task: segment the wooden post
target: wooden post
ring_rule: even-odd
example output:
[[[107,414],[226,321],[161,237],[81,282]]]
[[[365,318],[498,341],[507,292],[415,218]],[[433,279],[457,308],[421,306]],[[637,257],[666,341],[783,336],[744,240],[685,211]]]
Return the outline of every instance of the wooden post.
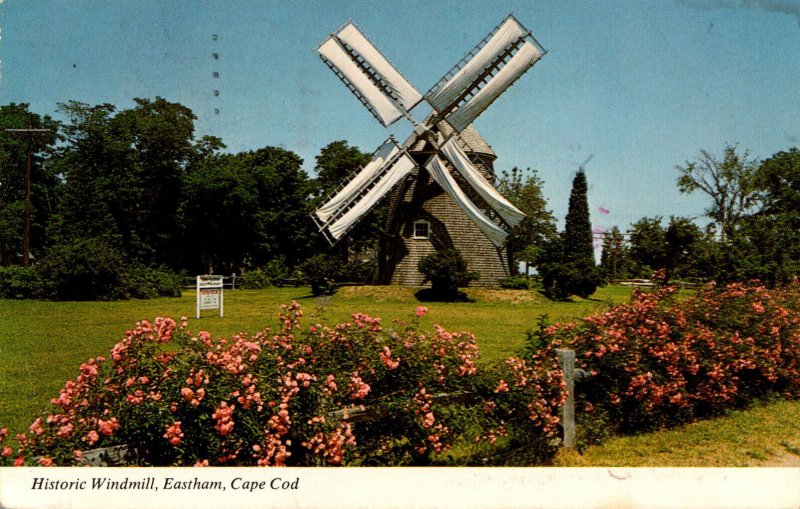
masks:
[[[566,384],[567,397],[562,407],[561,418],[564,435],[563,440],[564,447],[569,448],[575,447],[575,411],[574,388],[575,372],[574,374],[575,360],[575,350],[561,349],[556,350],[559,359],[559,363],[564,376],[564,380]]]

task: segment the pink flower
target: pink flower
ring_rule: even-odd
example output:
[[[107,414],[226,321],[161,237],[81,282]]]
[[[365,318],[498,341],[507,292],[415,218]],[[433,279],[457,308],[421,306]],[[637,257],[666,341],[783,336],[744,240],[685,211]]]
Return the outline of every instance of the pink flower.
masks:
[[[427,313],[428,309],[427,307],[420,306],[418,308],[417,306],[415,313],[417,318],[418,317],[422,317]]]
[[[84,438],[84,441],[87,441],[89,445],[93,445],[94,444],[99,440],[99,436],[97,432],[94,430],[90,430]]]
[[[508,385],[504,380],[500,380],[497,387],[494,389],[494,393],[504,392],[508,392]]]
[[[181,429],[181,421],[176,421],[171,425],[167,426],[166,432],[163,436],[168,439],[169,443],[174,446],[176,446],[182,441],[180,440],[185,436]]]

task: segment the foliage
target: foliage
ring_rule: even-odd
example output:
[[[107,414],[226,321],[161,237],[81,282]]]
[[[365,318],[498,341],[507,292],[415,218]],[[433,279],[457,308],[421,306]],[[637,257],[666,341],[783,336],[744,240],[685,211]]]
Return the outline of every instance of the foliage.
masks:
[[[528,290],[530,282],[529,279],[524,276],[511,276],[513,277],[504,278],[499,281],[501,288],[507,289],[511,289]]]
[[[545,249],[539,271],[542,275],[545,294],[552,299],[563,300],[574,294],[587,299],[598,287],[604,285],[602,273],[595,265],[592,233],[588,207],[587,191],[588,187],[585,172],[581,168],[575,176],[569,202],[568,212],[565,221],[565,229],[558,241],[552,240]]]
[[[61,105],[61,111],[70,118],[63,130],[69,142],[61,148],[55,167],[66,178],[63,199],[60,204],[63,241],[103,236],[119,238],[122,255],[146,264],[163,264],[175,267],[181,248],[174,240],[180,237],[179,209],[183,190],[184,171],[193,152],[194,115],[188,108],[158,97],[154,100],[134,98],[134,108],[117,112],[113,105],[106,104],[94,106],[74,101]]]
[[[298,267],[303,282],[311,287],[312,294],[316,296],[323,295],[332,295],[335,291],[336,287],[336,283],[342,281],[345,269],[339,260],[325,254],[319,254],[309,258]]]
[[[195,271],[202,271],[214,266],[217,272],[228,273],[262,266],[275,258],[283,257],[287,265],[293,267],[307,255],[317,233],[308,215],[307,197],[310,185],[307,174],[302,170],[302,159],[294,153],[280,148],[268,147],[254,151],[235,154],[217,154],[212,144],[209,156],[192,163],[188,171],[186,186],[186,201],[184,207],[187,252],[195,254],[186,260],[186,264]]]
[[[124,299],[129,297],[126,276],[125,260],[122,254],[106,241],[98,238],[79,239],[72,242],[54,246],[48,250],[47,254],[37,267],[44,285],[45,297],[60,300],[105,300]]]
[[[614,281],[634,277],[635,272],[630,254],[630,246],[626,243],[622,233],[616,225],[603,235],[600,266],[600,270],[603,276],[606,281]]]
[[[721,289],[711,284],[688,299],[674,300],[675,288],[667,286],[655,292],[635,292],[632,301],[574,323],[552,325],[542,330],[552,346],[576,349],[579,367],[590,373],[589,379],[581,381],[577,390],[587,411],[593,407],[600,410],[615,431],[634,432],[687,422],[694,419],[719,414],[727,409],[745,405],[755,399],[775,395],[793,398],[800,397],[800,286],[797,282],[785,288],[770,290],[758,284],[733,283]]]
[[[719,227],[723,242],[733,238],[741,220],[755,205],[757,198],[755,179],[757,164],[750,158],[748,150],[739,154],[737,145],[728,145],[724,148],[722,159],[702,149],[695,161],[687,161],[684,166],[677,166],[679,177],[677,182],[680,192],[689,194],[699,190],[710,197],[713,203],[705,212]]]
[[[0,298],[15,299],[30,299],[41,298],[43,291],[43,285],[38,273],[34,267],[8,266],[4,267],[0,266]]]
[[[158,297],[181,297],[181,276],[172,272],[164,267],[150,267],[139,264],[134,264],[126,267],[125,285],[127,288],[127,293],[131,298],[144,299],[150,299]]]
[[[445,300],[455,300],[459,298],[459,288],[468,286],[470,282],[479,279],[479,273],[470,271],[466,261],[457,249],[445,249],[423,257],[418,264],[418,269],[425,277],[425,281],[431,282],[431,293],[434,298]]]
[[[526,173],[515,166],[510,172],[503,171],[497,183],[498,191],[525,214],[525,218],[509,232],[507,244],[512,254],[511,266],[516,269],[517,265],[516,261],[521,261],[525,263],[527,275],[528,267],[537,265],[543,244],[558,235],[552,211],[547,210],[547,201],[543,194],[542,187],[544,183],[538,176],[537,170],[528,169]]]
[[[244,272],[237,280],[237,285],[244,289],[260,289],[272,286],[280,286],[284,280],[289,276],[289,272],[285,264],[285,260],[279,258],[270,261],[262,267]]]
[[[302,328],[300,305],[283,306],[277,329],[213,340],[207,331],[195,335],[169,318],[157,318],[154,323],[140,322],[112,349],[109,358],[95,357],[80,365],[80,375],[64,384],[50,411],[33,421],[29,433],[18,436],[19,449],[3,446],[0,464],[70,465],[79,463],[85,449],[125,444],[134,450],[133,458],[138,465],[304,465],[347,464],[422,465],[444,460],[455,439],[479,443],[483,452],[505,444],[531,443],[538,454],[553,454],[552,438],[557,432],[556,410],[563,401],[563,382],[553,354],[538,355],[527,360],[514,357],[486,371],[475,364],[479,354],[473,335],[450,333],[437,325],[431,333],[418,331],[416,323],[396,322],[385,331],[380,319],[356,313],[350,322],[329,326],[317,324]],[[417,308],[417,318],[425,314],[425,308]],[[0,442],[8,432],[1,430]]]

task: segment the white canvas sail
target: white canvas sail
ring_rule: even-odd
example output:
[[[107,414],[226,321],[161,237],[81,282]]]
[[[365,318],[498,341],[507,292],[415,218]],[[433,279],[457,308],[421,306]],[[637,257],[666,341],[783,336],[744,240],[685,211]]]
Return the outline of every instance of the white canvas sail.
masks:
[[[462,105],[446,119],[456,131],[461,132],[470,124],[502,93],[533,65],[542,55],[541,51],[533,44],[526,41],[519,50],[491,80],[466,103]]]
[[[365,187],[383,171],[384,167],[399,150],[398,146],[393,140],[389,139],[375,152],[371,161],[355,175],[353,179],[349,182],[327,202],[318,208],[315,212],[316,215],[323,224],[327,223],[331,218],[336,216],[338,211],[343,208],[353,201],[358,195],[359,191]]]
[[[471,60],[467,63],[443,85],[434,92],[428,95],[427,100],[435,109],[441,112],[446,111],[474,82],[486,68],[490,66],[511,44],[516,42],[527,34],[527,30],[512,17],[503,22],[495,33]]]
[[[385,127],[403,116],[403,112],[399,106],[386,95],[382,91],[356,63],[335,37],[329,37],[317,50],[323,59],[340,73],[341,77],[350,85],[359,97]]]
[[[384,197],[402,178],[409,174],[415,166],[413,159],[408,154],[403,153],[395,160],[390,168],[384,172],[377,184],[367,193],[363,195],[356,201],[354,206],[332,224],[328,227],[328,231],[333,238],[338,240],[368,212],[376,205],[378,201]]]
[[[444,163],[438,156],[434,155],[427,164],[426,168],[434,179],[462,210],[491,241],[498,247],[502,245],[507,237],[507,233],[483,213],[464,193],[450,174]]]
[[[453,137],[441,147],[443,153],[453,166],[486,202],[492,209],[496,211],[509,226],[515,227],[526,215],[518,209],[499,193],[495,188],[480,172],[471,162],[466,154],[457,142],[457,138]]]
[[[400,105],[407,111],[411,109],[421,101],[422,96],[413,86],[358,29],[354,24],[349,23],[335,35],[348,45],[360,55],[368,65],[378,73],[386,84],[394,91]]]

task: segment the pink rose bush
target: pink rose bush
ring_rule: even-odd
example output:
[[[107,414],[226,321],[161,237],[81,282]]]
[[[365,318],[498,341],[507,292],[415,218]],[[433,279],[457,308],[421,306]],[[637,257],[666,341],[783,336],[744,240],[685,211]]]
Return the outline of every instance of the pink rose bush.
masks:
[[[313,324],[304,328],[299,304],[282,306],[278,328],[214,339],[206,332],[190,333],[185,319],[178,323],[168,317],[139,322],[105,357],[90,358],[52,401],[52,409],[32,423],[29,432],[18,436],[16,450],[5,443],[7,432],[0,430],[0,464],[70,465],[79,463],[85,450],[127,444],[134,464],[200,466],[229,465],[389,465],[447,463],[454,444],[471,444],[459,462],[478,462],[469,455],[484,455],[504,444],[534,443],[547,455],[558,430],[557,410],[564,398],[562,377],[551,351],[525,359],[515,357],[496,367],[477,363],[479,352],[472,334],[449,332],[437,325],[433,331],[418,331],[418,318],[426,311],[418,309],[411,323],[396,321],[386,328],[380,318],[354,313],[351,321],[333,325]]]
[[[576,323],[560,324],[544,327],[539,334],[539,340],[551,348],[570,348],[576,351],[578,366],[587,372],[588,378],[578,382],[576,393],[582,404],[577,410],[587,424],[600,420],[613,431],[632,432],[685,422],[722,413],[727,409],[744,406],[755,399],[773,397],[796,398],[800,396],[800,285],[796,282],[784,288],[769,289],[755,282],[731,284],[721,289],[711,284],[688,298],[677,298],[675,287],[664,287],[654,292],[635,292],[631,301],[585,318]]]

